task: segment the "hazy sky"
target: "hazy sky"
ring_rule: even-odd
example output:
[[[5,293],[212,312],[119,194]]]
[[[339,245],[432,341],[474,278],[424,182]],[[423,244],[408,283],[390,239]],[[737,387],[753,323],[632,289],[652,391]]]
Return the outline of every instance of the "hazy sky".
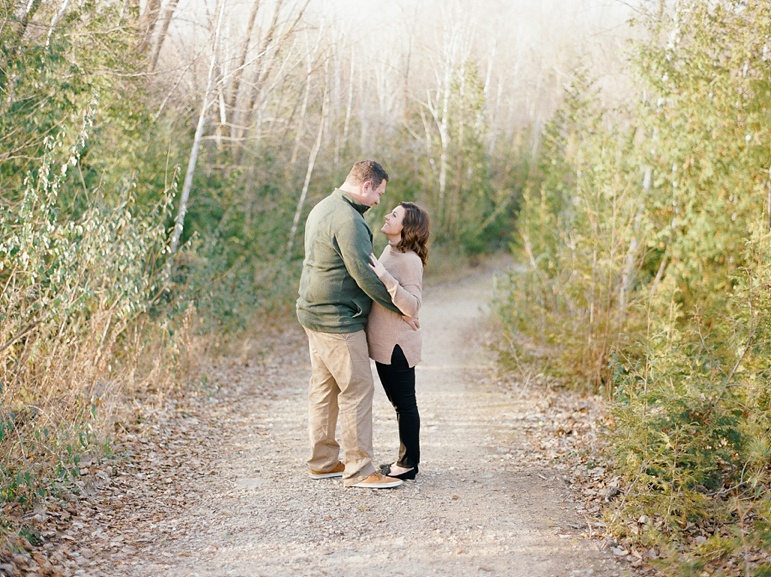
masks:
[[[567,35],[577,43],[594,42],[600,36],[624,35],[625,22],[633,12],[629,5],[643,0],[494,0],[311,0],[308,9],[309,21],[345,30],[349,41],[373,44],[401,39],[407,34],[418,40],[431,34],[430,28],[449,14],[455,19],[463,19],[471,22],[478,35],[497,38],[516,37],[533,47],[550,41],[553,35],[563,38]],[[208,29],[217,0],[181,0],[176,16],[177,20],[193,24],[197,21],[201,27]],[[244,23],[255,0],[226,0],[228,12],[235,26]],[[286,0],[284,4],[298,6],[302,0]],[[268,9],[261,12],[266,18],[271,17]]]
[[[491,21],[499,28],[511,27],[520,22],[539,22],[570,17],[577,26],[584,27],[588,26],[600,28],[604,24],[615,25],[624,21],[631,12],[628,2],[618,0],[434,0],[311,0],[311,10],[357,24],[385,27],[399,23],[415,15],[437,15],[445,9],[460,5],[462,13],[466,13],[481,21],[486,20]]]
[[[575,49],[627,36],[626,22],[633,13],[628,2],[620,0],[311,0],[310,10],[324,20],[329,19],[346,29],[354,42],[360,40],[373,46],[378,42],[399,42],[408,33],[418,44],[433,34],[431,27],[451,13],[453,18],[468,20],[475,30],[477,38],[496,39],[497,43],[516,41],[520,47],[527,46],[530,50],[549,49],[548,45],[557,41],[573,44]]]

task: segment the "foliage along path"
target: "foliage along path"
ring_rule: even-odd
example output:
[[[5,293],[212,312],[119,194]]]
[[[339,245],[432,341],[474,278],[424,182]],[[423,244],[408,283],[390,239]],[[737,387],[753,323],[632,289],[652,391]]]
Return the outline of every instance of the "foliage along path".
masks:
[[[344,489],[339,480],[311,480],[306,474],[306,384],[309,373],[305,336],[297,326],[284,327],[279,338],[244,344],[243,352],[207,370],[207,385],[197,397],[182,402],[125,432],[123,442],[135,453],[128,466],[100,471],[83,491],[85,506],[61,542],[70,544],[63,559],[77,574],[99,576],[325,576],[348,577],[371,575],[547,577],[624,575],[626,570],[594,541],[580,536],[581,521],[566,486],[548,469],[522,460],[525,421],[538,393],[532,391],[515,399],[495,389],[490,360],[483,345],[485,304],[492,292],[492,273],[480,271],[462,281],[426,288],[421,318],[425,342],[424,360],[417,371],[418,400],[422,418],[422,461],[419,479],[392,490]],[[394,459],[398,445],[395,418],[376,378],[375,435],[376,464]]]

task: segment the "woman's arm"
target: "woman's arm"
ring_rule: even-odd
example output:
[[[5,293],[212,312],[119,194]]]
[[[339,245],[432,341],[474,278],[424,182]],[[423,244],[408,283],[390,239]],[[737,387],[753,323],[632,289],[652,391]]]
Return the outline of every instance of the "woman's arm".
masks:
[[[401,280],[396,279],[372,253],[370,257],[371,262],[370,267],[381,280],[390,294],[394,305],[405,315],[417,319],[422,301],[421,287],[422,283],[422,264],[419,259],[410,259],[403,271],[399,271]]]

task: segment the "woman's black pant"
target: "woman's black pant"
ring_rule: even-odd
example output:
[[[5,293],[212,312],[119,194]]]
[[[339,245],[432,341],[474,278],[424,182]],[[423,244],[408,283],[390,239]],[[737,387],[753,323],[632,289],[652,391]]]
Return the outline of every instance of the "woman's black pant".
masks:
[[[396,345],[392,353],[391,364],[387,365],[376,362],[376,369],[387,396],[396,411],[400,441],[399,457],[395,465],[406,468],[412,468],[418,466],[420,459],[419,435],[420,421],[415,392],[415,367],[409,367],[408,363],[400,346]]]

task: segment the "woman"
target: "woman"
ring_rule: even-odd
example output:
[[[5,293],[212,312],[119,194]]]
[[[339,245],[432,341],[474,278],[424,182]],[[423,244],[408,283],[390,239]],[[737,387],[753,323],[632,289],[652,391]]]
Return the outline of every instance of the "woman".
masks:
[[[375,361],[378,374],[387,396],[396,411],[400,442],[399,456],[395,463],[381,466],[381,474],[400,479],[416,479],[420,458],[419,438],[420,420],[415,393],[415,367],[421,359],[422,336],[420,330],[413,330],[398,313],[390,311],[377,303],[373,303],[366,329],[370,357]],[[414,203],[403,202],[386,216],[382,231],[389,240],[379,260],[371,254],[371,267],[386,286],[394,304],[407,316],[418,319],[422,296],[422,274],[427,262],[430,225],[428,214]]]

